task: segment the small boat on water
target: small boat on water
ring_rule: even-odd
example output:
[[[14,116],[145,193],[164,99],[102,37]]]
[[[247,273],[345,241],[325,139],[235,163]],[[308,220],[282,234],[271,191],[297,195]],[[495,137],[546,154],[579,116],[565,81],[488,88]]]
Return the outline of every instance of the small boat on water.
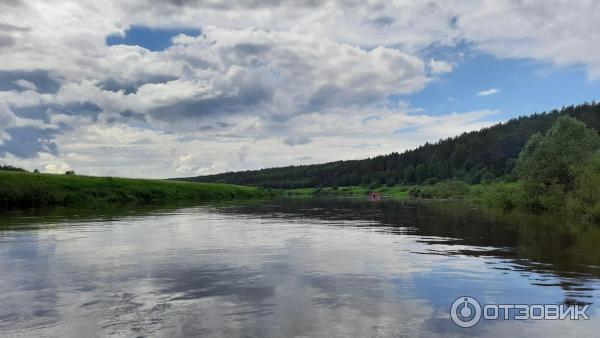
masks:
[[[380,193],[376,192],[370,192],[368,195],[368,200],[373,202],[374,201],[378,201],[382,199],[382,195]]]

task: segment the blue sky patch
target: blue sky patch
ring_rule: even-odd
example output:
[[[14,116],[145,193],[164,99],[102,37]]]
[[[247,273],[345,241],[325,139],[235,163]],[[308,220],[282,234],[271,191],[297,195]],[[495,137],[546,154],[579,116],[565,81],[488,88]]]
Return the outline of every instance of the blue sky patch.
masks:
[[[428,85],[420,92],[410,95],[397,96],[396,98],[410,102],[412,107],[423,109],[422,113],[436,115],[487,109],[499,110],[500,114],[493,117],[505,119],[549,110],[569,105],[600,100],[600,80],[589,80],[583,67],[574,66],[561,68],[529,60],[511,59],[499,59],[488,54],[468,53],[465,58],[457,61],[452,72],[439,75],[438,79]]]
[[[109,46],[114,45],[126,45],[139,46],[147,49],[151,51],[162,51],[172,45],[172,38],[180,34],[183,34],[191,36],[197,36],[201,33],[201,29],[183,28],[173,28],[163,29],[151,28],[143,26],[131,26],[126,32],[125,37],[113,35],[107,37],[106,42]]]

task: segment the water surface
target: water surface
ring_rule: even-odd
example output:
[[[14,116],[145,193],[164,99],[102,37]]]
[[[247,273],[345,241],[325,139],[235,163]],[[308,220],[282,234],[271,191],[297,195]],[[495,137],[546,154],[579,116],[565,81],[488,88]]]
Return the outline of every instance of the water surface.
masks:
[[[0,335],[52,336],[56,337],[115,336],[297,337],[504,336],[594,336],[600,327],[596,313],[600,303],[600,228],[565,216],[498,213],[457,202],[390,202],[370,203],[356,200],[286,199],[235,204],[153,209],[86,210],[62,209],[3,213],[0,218]],[[590,321],[483,321],[471,329],[461,329],[451,322],[448,311],[453,300],[466,294],[488,303],[591,304]]]

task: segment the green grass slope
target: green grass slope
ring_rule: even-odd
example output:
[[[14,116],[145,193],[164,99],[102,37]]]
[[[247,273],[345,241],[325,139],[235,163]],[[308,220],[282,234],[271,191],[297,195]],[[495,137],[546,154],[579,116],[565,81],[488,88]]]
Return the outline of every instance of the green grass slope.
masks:
[[[253,198],[264,197],[268,195],[267,191],[257,188],[223,184],[180,182],[157,180],[66,175],[37,174],[25,172],[0,171],[0,206],[16,207],[21,206],[62,205],[97,203],[125,203],[146,204],[179,201],[191,201],[224,200],[238,198]]]

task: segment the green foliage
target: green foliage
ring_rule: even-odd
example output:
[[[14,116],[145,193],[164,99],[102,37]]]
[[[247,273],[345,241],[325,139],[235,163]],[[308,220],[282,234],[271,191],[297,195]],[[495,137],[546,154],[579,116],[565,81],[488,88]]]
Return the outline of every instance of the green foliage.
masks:
[[[257,188],[220,184],[179,182],[156,180],[130,179],[105,177],[95,177],[72,175],[56,175],[9,171],[0,171],[0,206],[30,206],[53,205],[65,205],[89,203],[129,203],[144,204],[180,201],[222,200],[236,198],[247,198],[267,196],[267,192]]]
[[[493,174],[489,172],[487,172],[481,176],[481,180],[480,180],[482,184],[489,184],[493,182],[495,178]]]
[[[415,169],[413,165],[411,163],[404,168],[404,174],[403,172],[404,178],[405,185],[406,184],[415,183]]]
[[[425,185],[435,185],[437,183],[437,179],[434,177],[426,179],[423,183]]]
[[[420,163],[416,166],[415,171],[415,175],[416,183],[420,184],[424,182],[428,177],[427,169],[425,165],[422,163]]]
[[[448,180],[461,180],[470,184],[486,183],[515,180],[514,170],[519,154],[531,136],[537,133],[545,134],[560,115],[575,117],[596,131],[600,130],[600,104],[592,103],[566,107],[561,110],[518,118],[477,131],[466,133],[431,144],[429,143],[412,150],[362,160],[340,161],[314,165],[292,166],[241,172],[233,172],[215,175],[189,178],[185,179],[191,181],[228,183],[282,189],[306,188],[320,186],[367,186],[373,182],[385,183],[388,178],[393,177],[398,184],[410,185],[421,184],[432,178],[440,182]]]
[[[575,172],[574,188],[568,194],[566,204],[567,208],[581,214],[587,214],[596,221],[600,221],[600,153],[596,151],[585,164],[576,167]]]
[[[11,171],[22,172],[26,172],[26,170],[21,168],[16,167],[9,165],[0,165],[0,171]]]
[[[476,200],[483,202],[485,205],[492,206],[506,210],[510,210],[528,205],[528,199],[522,184],[519,182],[513,182],[511,183],[495,183],[474,187],[471,197]]]
[[[367,187],[353,186],[347,186],[349,187],[327,188],[316,189],[312,188],[302,188],[278,190],[280,195],[294,197],[309,197],[316,196],[321,197],[325,196],[332,197],[351,197],[364,198],[371,192],[380,192],[385,198],[404,199],[408,198],[408,187],[404,186],[383,187],[381,186],[371,189]]]
[[[413,187],[409,191],[409,196],[413,198],[436,199],[462,199],[468,197],[470,193],[470,189],[469,185],[461,181],[453,180],[440,182],[433,185],[429,185]]]
[[[518,159],[516,167],[516,171],[520,179],[518,183],[504,184],[493,184],[479,192],[478,198],[487,204],[498,206],[507,209],[519,207],[556,211],[558,210],[569,211],[589,216],[596,221],[600,221],[600,138],[595,130],[590,129],[580,121],[564,115],[559,117],[545,135],[538,133],[532,136],[525,146]]]
[[[450,180],[431,185],[413,186],[409,191],[410,198],[435,199],[465,199],[480,202],[486,205],[508,210],[524,206],[527,204],[527,198],[523,186],[520,182],[500,183],[494,183],[474,185],[470,185],[464,182],[455,180]]]
[[[592,154],[600,148],[600,138],[596,132],[588,127],[582,122],[567,116],[560,116],[550,130],[543,137],[540,133],[533,135],[524,148],[519,157],[516,169],[519,177],[522,181],[531,206],[546,209],[557,209],[562,207],[569,191],[573,190],[577,174],[582,170],[578,168],[589,159]]]
[[[377,182],[373,182],[368,185],[368,189],[371,189],[372,190],[377,188],[381,185]]]

